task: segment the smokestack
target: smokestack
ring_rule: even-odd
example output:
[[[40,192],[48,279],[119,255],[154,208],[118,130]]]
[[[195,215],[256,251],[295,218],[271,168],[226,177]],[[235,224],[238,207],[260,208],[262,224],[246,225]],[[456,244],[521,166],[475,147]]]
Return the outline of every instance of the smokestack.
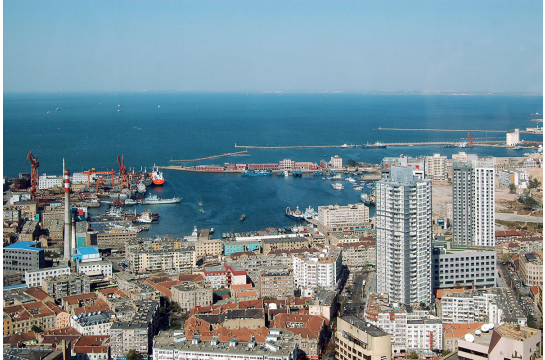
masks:
[[[72,220],[71,239],[71,253],[73,256],[76,252],[76,218],[74,214],[72,216]]]
[[[71,240],[70,242],[71,234],[71,222],[70,199],[70,181],[69,179],[70,173],[68,169],[64,169],[64,180],[65,202],[65,216],[64,221],[65,225],[64,230],[64,260],[70,261],[70,250]],[[64,167],[64,158],[63,160],[63,169]]]

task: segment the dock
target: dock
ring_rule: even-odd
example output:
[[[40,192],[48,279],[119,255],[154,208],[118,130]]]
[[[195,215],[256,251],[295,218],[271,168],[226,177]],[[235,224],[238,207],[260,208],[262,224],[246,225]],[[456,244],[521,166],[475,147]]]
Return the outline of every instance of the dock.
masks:
[[[489,130],[467,129],[445,129],[423,128],[384,128],[380,127],[373,130],[396,131],[420,131],[443,132],[467,132],[472,131],[470,132],[492,133],[507,133],[509,130]],[[532,133],[524,130],[520,130],[519,133]]]
[[[227,153],[223,154],[210,156],[196,159],[180,160],[169,160],[169,162],[191,162],[200,161],[218,158],[230,156],[236,156],[244,154],[249,152],[246,150],[242,151],[230,153]]]
[[[362,148],[362,145],[357,145],[345,147],[342,145],[329,145],[287,146],[244,146],[235,144],[235,147],[251,149],[292,149],[315,148],[334,148],[345,149]],[[403,142],[387,143],[383,143],[383,145],[390,146],[418,146],[441,145],[449,145],[453,143],[453,141],[442,141],[440,142]],[[474,141],[473,144],[475,146],[500,146],[506,142],[504,141],[487,141],[483,143],[478,142]],[[465,131],[464,129],[459,131]],[[370,148],[365,150],[371,150]]]

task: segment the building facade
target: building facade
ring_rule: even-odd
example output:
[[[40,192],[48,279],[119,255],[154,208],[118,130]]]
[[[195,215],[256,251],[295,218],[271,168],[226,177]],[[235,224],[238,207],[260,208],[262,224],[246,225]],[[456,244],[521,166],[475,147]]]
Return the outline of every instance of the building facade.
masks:
[[[388,333],[353,316],[338,317],[335,341],[335,360],[341,360],[364,359],[377,360],[392,360],[391,336]]]
[[[453,193],[453,239],[455,245],[468,246],[495,246],[495,202],[494,179],[495,172],[494,167],[495,159],[476,160],[476,155],[469,154],[467,161],[453,161],[453,175],[452,179]]]
[[[276,298],[284,297],[293,297],[294,295],[295,286],[294,279],[293,275],[286,271],[261,271],[259,277],[260,288],[261,294],[259,295],[263,298],[268,297]]]
[[[342,266],[342,250],[334,248],[330,249],[324,249],[321,251],[302,253],[304,254],[293,255],[293,274],[295,286],[300,289],[311,289],[319,286],[327,289],[336,287],[336,284],[341,272]]]
[[[433,154],[433,156],[426,156],[424,161],[425,175],[427,179],[438,181],[444,181],[448,180],[447,169],[447,157],[439,154]]]
[[[58,266],[60,267],[47,268],[34,270],[30,270],[25,272],[25,281],[28,287],[42,287],[42,280],[48,277],[52,277],[64,275],[68,275],[70,272],[70,268],[67,266]]]
[[[3,271],[9,270],[22,272],[26,271],[35,270],[45,267],[45,254],[43,249],[38,247],[38,243],[24,241],[20,241],[3,248]]]
[[[388,293],[392,301],[406,304],[418,302],[425,303],[431,303],[432,202],[432,186],[430,180],[421,180],[413,176],[412,167],[395,167],[391,169],[390,178],[380,180],[376,186],[376,213],[377,291]]]

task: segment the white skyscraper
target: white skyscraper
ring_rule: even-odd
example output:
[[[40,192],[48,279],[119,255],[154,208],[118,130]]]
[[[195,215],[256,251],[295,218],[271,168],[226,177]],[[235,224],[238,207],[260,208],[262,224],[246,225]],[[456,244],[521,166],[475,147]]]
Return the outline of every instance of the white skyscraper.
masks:
[[[384,178],[376,184],[376,226],[377,240],[376,244],[377,254],[377,292],[385,292],[389,294],[390,301],[407,304],[419,302],[429,304],[431,300],[431,290],[432,218],[432,185],[430,180],[423,180],[418,176],[413,176],[413,167],[405,167],[395,166],[390,168],[389,178]]]
[[[454,161],[453,164],[453,240],[455,245],[472,246],[495,246],[495,204],[494,181],[494,171],[495,159],[476,160],[476,156],[468,156],[468,161]]]

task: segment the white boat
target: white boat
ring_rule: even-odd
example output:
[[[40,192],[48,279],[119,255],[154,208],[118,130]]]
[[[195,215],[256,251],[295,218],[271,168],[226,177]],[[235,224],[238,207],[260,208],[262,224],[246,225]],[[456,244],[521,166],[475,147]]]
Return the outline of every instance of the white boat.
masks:
[[[284,176],[287,177],[289,176],[289,174],[288,170],[284,170]]]
[[[140,193],[145,193],[146,191],[146,187],[142,179],[141,179],[138,184],[137,187],[137,191]]]
[[[135,221],[139,223],[152,223],[153,219],[152,218],[151,213],[147,212],[143,212],[140,216],[137,217]]]
[[[357,186],[353,188],[354,190],[359,191],[363,190],[363,187],[361,186]]]
[[[306,219],[311,219],[317,216],[318,214],[310,205],[305,211],[303,214],[303,217]]]
[[[347,180],[352,183],[355,183],[357,181],[353,178],[351,177],[348,177]]]
[[[151,195],[141,201],[141,204],[146,205],[165,204],[169,204],[180,203],[182,199],[178,197],[176,197],[169,199],[165,199],[159,198],[155,195]]]
[[[331,184],[332,188],[336,190],[340,190],[344,189],[344,186],[340,183],[333,183],[335,184]]]
[[[126,198],[128,199],[125,199],[124,203],[126,206],[130,206],[135,205],[138,203],[136,200],[130,198]]]

